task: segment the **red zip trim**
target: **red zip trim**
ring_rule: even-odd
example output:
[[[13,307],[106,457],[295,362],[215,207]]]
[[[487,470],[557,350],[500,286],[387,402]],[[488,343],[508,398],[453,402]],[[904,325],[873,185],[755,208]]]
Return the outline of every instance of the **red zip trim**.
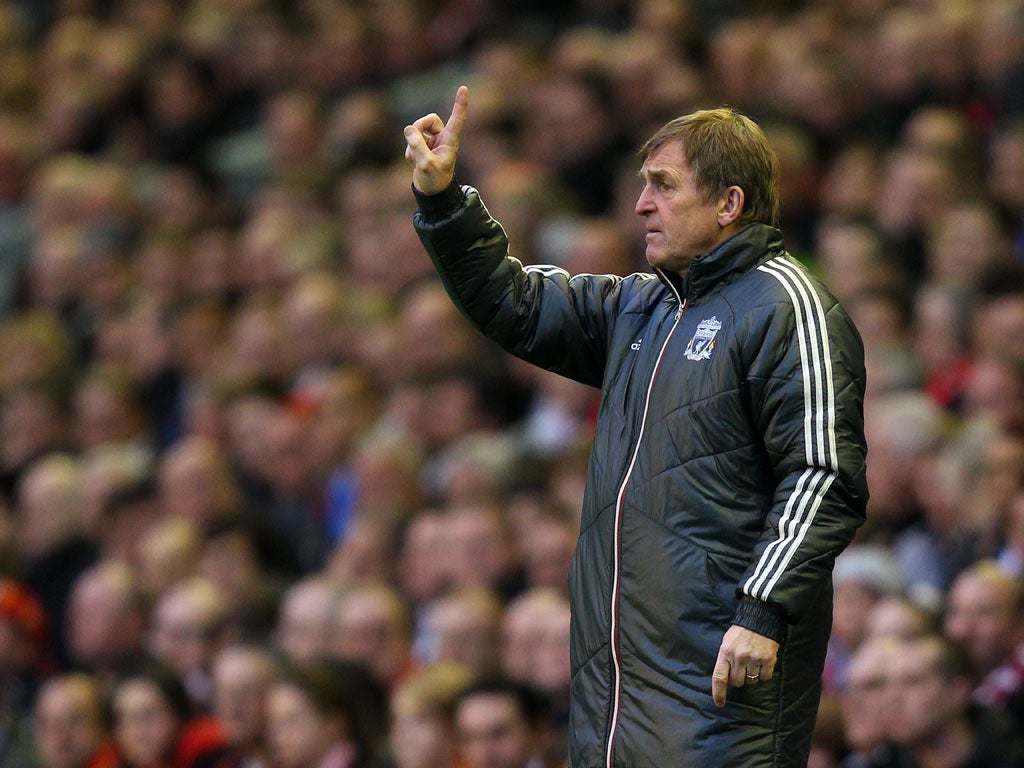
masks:
[[[610,637],[614,678],[612,708],[608,739],[606,747],[606,768],[613,768],[614,744],[621,702],[621,666],[619,658],[618,625],[619,588],[621,546],[621,532],[625,493],[638,457],[641,442],[644,435],[653,386],[669,343],[676,330],[687,305],[685,299],[680,304],[675,316],[673,325],[660,350],[650,378],[646,395],[640,429],[625,476],[620,486],[616,502],[615,529],[613,552],[613,574]],[[673,287],[673,292],[679,298]]]

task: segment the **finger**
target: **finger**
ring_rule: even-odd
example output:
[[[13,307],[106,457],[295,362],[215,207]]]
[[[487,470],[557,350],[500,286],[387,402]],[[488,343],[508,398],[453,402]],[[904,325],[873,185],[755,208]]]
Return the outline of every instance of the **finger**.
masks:
[[[416,125],[409,125],[404,129],[404,133],[407,143],[406,158],[415,163],[427,160],[432,153],[421,131],[417,130]]]
[[[751,682],[745,677],[748,673],[748,667],[743,663],[738,661],[730,666],[729,684],[734,687],[743,687],[746,683]]]
[[[729,662],[720,656],[712,673],[712,694],[715,704],[720,707],[725,705],[727,698],[727,690],[729,682],[730,672]]]
[[[427,133],[435,135],[444,130],[445,124],[435,112],[417,119],[412,125],[415,129],[421,133]]]
[[[760,681],[767,681],[771,680],[774,674],[774,665],[762,665],[760,672]]]
[[[468,87],[463,85],[458,88],[450,117],[448,123],[448,128],[455,142],[459,140],[465,123],[468,107]]]
[[[748,665],[744,669],[744,676],[743,685],[751,685],[760,682],[762,678],[761,669],[760,667],[753,667]]]

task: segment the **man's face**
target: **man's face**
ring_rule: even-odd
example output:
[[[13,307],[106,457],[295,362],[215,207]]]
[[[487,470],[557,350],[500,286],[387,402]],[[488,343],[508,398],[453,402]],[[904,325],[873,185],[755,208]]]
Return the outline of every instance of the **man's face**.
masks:
[[[267,740],[273,762],[283,768],[298,768],[316,764],[327,752],[338,734],[334,732],[324,716],[319,712],[302,690],[288,683],[279,683],[271,687],[267,699]]]
[[[264,703],[272,674],[271,663],[255,652],[228,649],[222,652],[213,665],[214,699],[214,713],[223,725],[228,739],[233,746],[248,747],[260,744],[265,726]]]
[[[119,748],[128,762],[137,765],[153,765],[163,762],[172,751],[179,724],[177,717],[153,682],[146,680],[127,680],[118,688],[113,697],[114,733]]]
[[[965,682],[946,680],[937,669],[938,651],[936,644],[926,641],[910,641],[901,647],[898,661],[890,667],[887,688],[891,710],[890,734],[894,740],[911,748],[931,742],[951,726],[952,722],[962,714],[969,692]]]
[[[531,731],[512,697],[499,693],[482,693],[468,697],[460,704],[456,712],[456,724],[462,748],[462,753],[468,768],[524,768],[531,757]]]
[[[85,682],[56,682],[46,687],[40,695],[36,708],[36,740],[44,768],[82,768],[99,747],[104,735],[98,703]]]
[[[851,662],[847,680],[841,699],[845,737],[850,746],[855,750],[867,752],[882,744],[888,736],[889,716],[887,693],[890,667],[894,662],[896,642],[887,640],[867,641],[858,649]]]
[[[674,140],[655,150],[644,163],[640,172],[644,187],[636,203],[636,213],[646,219],[646,259],[652,267],[682,273],[686,271],[693,259],[708,252],[723,239],[723,231],[718,222],[718,201],[704,202],[697,188],[694,173],[686,160],[682,143]]]
[[[962,643],[980,672],[987,673],[1006,660],[1013,648],[1019,631],[1020,619],[1015,615],[1012,596],[1002,583],[969,573],[956,581],[950,591],[944,623],[946,634]]]

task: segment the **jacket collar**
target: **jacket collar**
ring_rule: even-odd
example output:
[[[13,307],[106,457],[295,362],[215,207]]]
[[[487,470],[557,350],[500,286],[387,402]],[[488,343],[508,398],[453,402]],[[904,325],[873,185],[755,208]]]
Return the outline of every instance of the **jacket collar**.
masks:
[[[721,243],[709,252],[695,259],[684,276],[659,269],[655,270],[662,282],[668,285],[673,294],[681,301],[697,302],[719,285],[727,284],[763,261],[784,251],[782,235],[778,229],[764,224],[751,223]]]

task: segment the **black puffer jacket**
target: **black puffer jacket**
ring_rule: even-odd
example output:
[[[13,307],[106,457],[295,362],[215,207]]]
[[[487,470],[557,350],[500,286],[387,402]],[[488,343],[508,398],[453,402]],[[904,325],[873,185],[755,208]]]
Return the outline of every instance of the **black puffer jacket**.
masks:
[[[693,264],[684,281],[646,274],[572,277],[555,267],[525,267],[507,254],[507,237],[471,188],[454,187],[434,197],[419,196],[418,231],[454,301],[482,331],[518,357],[602,389],[603,395],[592,451],[580,533],[570,578],[572,609],[572,691],[570,763],[574,768],[805,766],[820,690],[820,678],[831,621],[831,567],[863,519],[867,496],[862,408],[864,381],[863,349],[858,333],[836,300],[783,250],[779,231],[756,223],[747,227]],[[775,679],[729,692],[728,704],[718,709],[711,699],[711,675],[724,632],[734,622],[781,641]]]

